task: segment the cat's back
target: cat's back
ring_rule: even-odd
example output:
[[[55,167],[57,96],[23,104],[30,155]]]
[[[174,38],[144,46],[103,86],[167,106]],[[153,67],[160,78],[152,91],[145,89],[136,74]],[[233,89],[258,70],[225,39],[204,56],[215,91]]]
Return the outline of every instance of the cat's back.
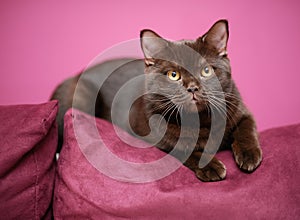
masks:
[[[85,71],[73,77],[68,78],[59,85],[57,87],[53,93],[51,99],[55,99],[59,101],[60,108],[58,120],[63,120],[63,116],[68,109],[73,107],[89,114],[99,116],[110,120],[108,113],[116,96],[120,92],[128,94],[136,94],[139,89],[138,88],[142,82],[135,82],[130,84],[134,79],[144,75],[144,63],[141,59],[127,58],[121,58],[119,59],[114,59],[103,62],[86,69]],[[129,83],[129,86],[125,86]]]

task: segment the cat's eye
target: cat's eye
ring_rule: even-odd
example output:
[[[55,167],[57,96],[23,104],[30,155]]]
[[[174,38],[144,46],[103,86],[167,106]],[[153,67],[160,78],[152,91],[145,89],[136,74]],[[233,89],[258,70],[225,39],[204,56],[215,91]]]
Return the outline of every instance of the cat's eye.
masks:
[[[208,77],[212,75],[214,71],[212,67],[210,66],[206,66],[202,69],[201,74],[203,77]]]
[[[168,78],[174,81],[176,81],[180,79],[181,77],[180,73],[177,71],[170,70],[172,71],[168,71],[167,74]]]

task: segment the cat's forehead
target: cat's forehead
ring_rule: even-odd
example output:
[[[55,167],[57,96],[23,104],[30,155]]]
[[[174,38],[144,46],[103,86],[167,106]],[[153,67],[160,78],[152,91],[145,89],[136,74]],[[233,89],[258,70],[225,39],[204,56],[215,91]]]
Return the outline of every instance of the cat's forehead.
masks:
[[[172,41],[169,45],[173,53],[179,53],[183,55],[188,55],[189,57],[194,56],[194,57],[203,56],[204,45],[202,41],[203,40],[196,39],[198,40],[181,39],[183,40],[176,41]]]
[[[188,66],[190,68],[198,68],[206,64],[207,64],[207,58],[203,49],[203,45],[201,41],[200,42],[196,40],[188,40],[184,39],[179,41],[173,41],[170,45],[169,43],[169,48],[165,50],[165,54],[166,53],[168,57],[172,59],[171,61],[178,64],[179,65],[184,67]]]
[[[196,40],[183,39],[181,40],[172,42],[175,44],[180,45],[189,45],[197,43],[196,42]]]

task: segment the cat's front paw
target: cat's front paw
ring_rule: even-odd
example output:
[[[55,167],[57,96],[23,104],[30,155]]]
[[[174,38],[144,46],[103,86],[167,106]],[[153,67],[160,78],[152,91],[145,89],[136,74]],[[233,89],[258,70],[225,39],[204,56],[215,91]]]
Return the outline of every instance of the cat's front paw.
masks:
[[[262,160],[262,152],[260,148],[261,147],[256,147],[245,149],[240,148],[240,149],[234,147],[233,150],[235,160],[240,169],[243,171],[251,173],[252,172],[259,166]]]
[[[225,179],[226,175],[226,168],[224,164],[220,161],[215,158],[210,162],[210,163],[203,168],[199,169],[196,170],[195,173],[197,177],[198,178],[202,181],[207,182],[221,181],[221,180]]]

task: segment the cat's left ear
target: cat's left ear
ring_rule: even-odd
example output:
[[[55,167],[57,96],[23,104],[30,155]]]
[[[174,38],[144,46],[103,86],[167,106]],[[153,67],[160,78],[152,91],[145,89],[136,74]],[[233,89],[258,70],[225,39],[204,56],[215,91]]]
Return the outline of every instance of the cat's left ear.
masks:
[[[228,25],[228,21],[226,20],[220,20],[216,22],[204,36],[202,36],[201,40],[205,43],[211,46],[216,49],[220,57],[221,56],[226,56],[227,54],[227,44],[229,36]]]
[[[163,49],[167,46],[168,46],[168,42],[153,31],[148,29],[146,29],[141,31],[140,36],[141,46],[145,57],[145,61],[146,65],[153,65],[155,56],[156,55]]]

